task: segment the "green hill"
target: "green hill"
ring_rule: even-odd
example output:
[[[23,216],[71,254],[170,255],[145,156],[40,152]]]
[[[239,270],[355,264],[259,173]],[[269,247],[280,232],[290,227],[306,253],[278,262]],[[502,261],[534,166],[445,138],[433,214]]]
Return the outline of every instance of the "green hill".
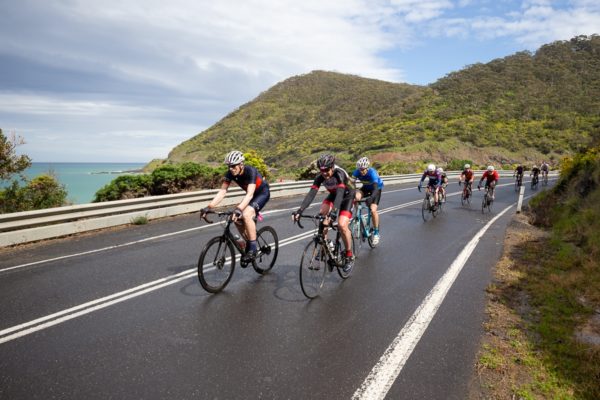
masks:
[[[256,150],[270,166],[284,170],[303,167],[322,152],[329,151],[348,163],[366,154],[381,165],[396,163],[416,167],[428,160],[444,163],[458,159],[469,159],[479,164],[510,164],[516,162],[538,162],[543,158],[554,162],[587,146],[592,137],[600,135],[600,36],[583,36],[542,46],[536,53],[522,52],[484,64],[476,64],[452,73],[427,87],[387,82],[350,75],[321,71],[293,77],[277,84],[250,102],[242,106],[205,131],[175,147],[168,156],[168,162],[194,161],[204,163],[219,163],[225,153],[233,149]]]

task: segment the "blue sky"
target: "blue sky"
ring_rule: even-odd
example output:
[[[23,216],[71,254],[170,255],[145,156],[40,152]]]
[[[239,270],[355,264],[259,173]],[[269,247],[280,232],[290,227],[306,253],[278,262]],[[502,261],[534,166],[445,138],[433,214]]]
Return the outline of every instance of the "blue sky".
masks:
[[[167,2],[156,0],[18,0],[0,0],[0,126],[6,134],[16,134],[26,141],[17,150],[40,162],[146,162],[155,158],[165,158],[173,147],[199,133],[273,85],[292,76],[316,70],[329,70],[389,81],[425,85],[470,64],[489,61],[524,50],[534,51],[544,44],[581,35],[600,34],[600,2],[596,0],[550,1],[540,0],[511,1],[431,0],[246,0],[242,1],[174,0]]]

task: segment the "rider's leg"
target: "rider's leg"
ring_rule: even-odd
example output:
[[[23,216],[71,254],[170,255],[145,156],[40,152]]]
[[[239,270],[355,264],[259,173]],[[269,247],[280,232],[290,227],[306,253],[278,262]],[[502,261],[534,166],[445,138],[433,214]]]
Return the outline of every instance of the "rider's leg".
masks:
[[[378,205],[374,203],[370,205],[371,215],[372,213],[373,226],[376,231],[378,231],[379,227],[379,216],[377,211],[378,207]]]
[[[351,218],[350,212],[346,211],[341,211],[338,222],[338,228],[340,232],[346,251],[346,255],[350,256],[352,255],[351,240],[351,233],[349,229],[349,222]]]
[[[321,205],[320,209],[319,214],[325,216],[330,212],[333,206],[333,204],[330,200],[325,199]],[[326,227],[324,230],[324,235],[326,239],[327,237],[328,230]]]

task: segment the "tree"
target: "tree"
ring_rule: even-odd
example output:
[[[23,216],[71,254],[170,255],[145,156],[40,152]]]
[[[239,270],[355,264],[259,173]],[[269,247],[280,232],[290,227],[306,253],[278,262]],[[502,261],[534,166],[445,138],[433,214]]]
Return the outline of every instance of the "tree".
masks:
[[[0,129],[0,180],[8,180],[13,174],[19,174],[31,165],[31,161],[29,157],[25,155],[16,155],[15,152],[16,147],[25,143],[23,138],[17,136],[13,133],[8,137],[4,135],[2,129]]]

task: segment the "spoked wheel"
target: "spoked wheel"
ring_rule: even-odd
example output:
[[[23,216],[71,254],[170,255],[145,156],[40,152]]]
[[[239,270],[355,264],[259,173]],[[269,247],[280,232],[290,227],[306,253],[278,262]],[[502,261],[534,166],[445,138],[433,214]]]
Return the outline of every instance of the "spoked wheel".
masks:
[[[353,218],[350,224],[350,230],[352,238],[354,245],[353,254],[357,257],[362,247],[363,242],[362,233],[362,225],[360,222],[360,215],[359,219]]]
[[[314,240],[307,244],[303,253],[300,265],[299,275],[301,288],[304,295],[308,298],[313,298],[317,297],[320,291],[323,286],[327,267],[327,257],[324,248],[315,241]]]
[[[264,274],[271,270],[277,258],[279,246],[278,243],[278,237],[276,232],[271,226],[263,226],[257,233],[257,254],[253,262],[253,266],[256,272],[260,274]]]
[[[431,211],[430,210],[430,198],[426,198],[423,200],[422,207],[422,216],[424,221],[426,222],[431,219],[432,215]]]
[[[222,290],[229,282],[232,277],[235,265],[235,252],[232,244],[222,237],[215,237],[207,243],[200,255],[198,263],[198,276],[200,283],[205,290],[211,293],[216,293]]]
[[[492,200],[490,195],[486,193],[482,201],[482,213],[485,213],[486,211],[491,212],[493,199]]]

